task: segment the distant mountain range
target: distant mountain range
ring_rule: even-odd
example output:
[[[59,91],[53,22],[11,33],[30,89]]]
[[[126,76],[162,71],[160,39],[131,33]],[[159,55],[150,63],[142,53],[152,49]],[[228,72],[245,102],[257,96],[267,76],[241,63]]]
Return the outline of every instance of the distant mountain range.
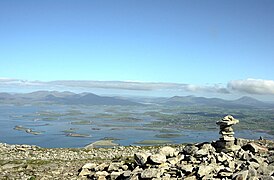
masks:
[[[43,103],[41,102],[48,103],[54,103],[72,105],[142,105],[139,103],[128,100],[122,99],[115,97],[111,97],[99,96],[92,93],[86,93],[76,94],[71,92],[65,91],[66,92],[50,91],[37,91],[35,92],[22,94],[18,94],[0,93],[0,103],[14,103],[18,104],[27,103],[33,103],[37,102]]]
[[[244,107],[267,108],[274,108],[274,104],[266,103],[250,97],[245,96],[241,98],[234,100],[226,100],[218,98],[210,98],[190,96],[176,96],[169,98],[136,98],[114,97],[101,96],[91,93],[83,93],[77,94],[72,92],[66,91],[62,92],[54,91],[38,91],[30,93],[19,93],[15,94],[5,93],[0,93],[0,103],[22,104],[37,103],[52,103],[72,105],[134,105],[155,104],[169,106],[211,106],[231,108]]]
[[[259,107],[257,108],[264,107],[274,107],[274,104],[272,104],[260,101],[254,98],[249,97],[245,96],[235,100],[226,100],[218,98],[207,98],[203,97],[187,96],[174,96],[174,97],[163,100],[159,103],[166,105],[177,106],[191,106],[195,105],[204,106],[214,106],[231,108],[232,107]]]

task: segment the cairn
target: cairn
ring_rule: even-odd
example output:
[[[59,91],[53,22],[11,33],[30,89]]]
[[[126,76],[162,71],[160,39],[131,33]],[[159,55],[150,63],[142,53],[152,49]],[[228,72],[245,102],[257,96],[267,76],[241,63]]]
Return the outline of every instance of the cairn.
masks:
[[[234,132],[232,128],[232,126],[240,122],[232,116],[230,115],[228,115],[221,119],[221,121],[217,121],[216,124],[220,126],[220,130],[219,134],[221,134],[221,135],[220,139],[216,142],[216,145],[217,151],[228,152],[235,151],[239,149],[240,147],[236,145],[235,144]]]

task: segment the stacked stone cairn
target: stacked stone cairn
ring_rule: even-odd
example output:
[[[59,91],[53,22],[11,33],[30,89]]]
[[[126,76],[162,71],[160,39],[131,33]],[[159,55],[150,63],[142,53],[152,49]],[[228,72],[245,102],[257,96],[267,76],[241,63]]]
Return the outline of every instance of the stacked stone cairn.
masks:
[[[220,126],[220,130],[219,134],[221,135],[220,139],[217,141],[215,146],[216,146],[217,151],[222,152],[228,152],[235,151],[240,149],[240,146],[236,145],[235,144],[234,132],[232,126],[240,122],[232,116],[231,115],[227,115],[219,121],[216,122],[216,124]]]

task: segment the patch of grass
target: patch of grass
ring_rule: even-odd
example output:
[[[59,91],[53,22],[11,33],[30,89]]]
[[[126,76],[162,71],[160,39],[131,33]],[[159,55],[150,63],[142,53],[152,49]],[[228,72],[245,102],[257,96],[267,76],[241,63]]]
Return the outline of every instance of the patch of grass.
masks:
[[[173,138],[183,136],[182,134],[176,134],[168,133],[166,134],[159,134],[155,135],[155,137],[160,138]]]
[[[133,144],[148,145],[152,145],[167,144],[172,143],[172,141],[164,140],[144,140],[142,141],[136,142]]]

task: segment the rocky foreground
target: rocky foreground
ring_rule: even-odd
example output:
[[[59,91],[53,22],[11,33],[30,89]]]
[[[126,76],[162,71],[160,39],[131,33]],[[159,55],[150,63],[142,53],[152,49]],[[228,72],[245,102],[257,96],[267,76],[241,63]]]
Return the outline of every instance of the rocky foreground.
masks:
[[[73,149],[63,148],[50,149],[27,145],[11,145],[0,143],[0,179],[28,179],[32,180],[37,179],[181,179],[242,179],[261,179],[265,180],[270,179],[274,179],[274,142],[266,140],[255,140],[236,139],[234,143],[242,148],[231,152],[217,152],[214,146],[216,142],[208,143],[162,146],[145,147],[135,146],[124,147],[120,146],[112,148],[77,148]]]

